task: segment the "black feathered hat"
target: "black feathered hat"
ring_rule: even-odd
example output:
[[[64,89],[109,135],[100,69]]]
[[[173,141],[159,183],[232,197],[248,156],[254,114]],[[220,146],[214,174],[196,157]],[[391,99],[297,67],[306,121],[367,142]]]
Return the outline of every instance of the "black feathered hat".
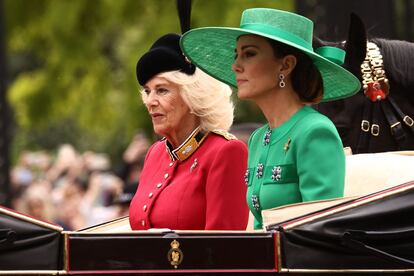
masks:
[[[179,43],[181,35],[173,33],[164,35],[154,42],[150,49],[139,59],[136,68],[136,73],[139,84],[143,86],[147,82],[153,77],[159,73],[178,70],[191,76],[195,71],[195,67],[184,55],[181,50]],[[182,34],[190,29],[191,0],[177,0],[177,8],[180,20]]]
[[[183,54],[180,48],[179,43],[181,35],[170,33],[161,37],[151,46],[150,50],[143,55],[139,60],[137,64],[136,71],[138,82],[143,85],[154,76],[160,73],[176,70],[179,70],[189,75],[193,74],[195,70],[195,66],[188,61]]]

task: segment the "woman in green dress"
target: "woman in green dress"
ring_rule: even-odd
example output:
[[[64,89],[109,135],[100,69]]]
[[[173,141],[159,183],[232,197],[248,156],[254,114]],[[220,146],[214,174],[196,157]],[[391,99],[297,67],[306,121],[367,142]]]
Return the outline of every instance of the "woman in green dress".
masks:
[[[279,10],[259,8],[244,10],[239,28],[214,27],[194,29],[184,34],[181,43],[184,53],[194,64],[214,77],[237,88],[237,94],[240,99],[252,100],[258,105],[267,120],[267,124],[255,131],[249,139],[249,153],[246,183],[248,187],[247,202],[255,218],[254,229],[263,228],[261,211],[283,205],[300,202],[342,197],[344,189],[345,167],[345,158],[342,143],[335,127],[328,118],[314,110],[311,105],[319,102],[344,98],[354,94],[361,88],[358,79],[340,66],[345,54],[341,49],[330,47],[324,47],[314,51],[312,47],[313,21],[296,14]]]

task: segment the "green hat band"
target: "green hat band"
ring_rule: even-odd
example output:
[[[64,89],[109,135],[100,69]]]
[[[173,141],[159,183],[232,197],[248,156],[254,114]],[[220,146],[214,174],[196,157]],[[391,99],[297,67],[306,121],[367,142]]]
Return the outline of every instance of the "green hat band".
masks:
[[[344,63],[345,57],[346,52],[343,50],[339,48],[330,46],[324,46],[316,49],[315,50],[316,53],[339,65],[341,65]]]
[[[292,42],[304,48],[309,50],[313,50],[312,46],[306,41],[303,39],[289,32],[287,32],[283,30],[276,27],[270,27],[269,25],[254,23],[248,23],[246,24],[241,24],[240,27],[242,29],[257,32],[263,33],[268,35],[277,37],[284,40]]]

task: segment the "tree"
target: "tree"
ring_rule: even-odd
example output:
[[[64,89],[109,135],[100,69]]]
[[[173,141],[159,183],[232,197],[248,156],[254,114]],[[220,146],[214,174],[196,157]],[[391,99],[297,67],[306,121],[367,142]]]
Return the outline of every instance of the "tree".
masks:
[[[10,113],[8,103],[6,100],[6,65],[4,61],[5,59],[4,35],[3,20],[4,13],[3,12],[3,2],[4,1],[0,0],[0,62],[0,84],[0,205],[10,206],[10,200],[7,196],[9,192],[9,150],[10,139],[9,132],[9,119]]]
[[[114,156],[118,156],[138,128],[145,129],[148,133],[152,133],[150,120],[141,101],[135,74],[136,61],[150,46],[157,37],[169,32],[180,32],[178,18],[175,8],[175,0],[121,0],[117,1],[107,0],[86,1],[82,0],[65,1],[47,0],[5,0],[6,13],[7,41],[12,80],[9,91],[9,99],[14,111],[15,124],[14,133],[15,138],[14,149],[15,154],[22,148],[40,148],[55,149],[58,144],[68,142],[74,144],[80,151],[88,149],[107,152]],[[269,7],[287,9],[292,9],[292,1],[245,0],[241,1],[223,0],[206,1],[193,0],[192,27],[219,25],[228,26],[238,26],[242,10],[251,7]],[[262,120],[257,110],[246,102],[238,104],[236,121],[253,121]],[[252,118],[251,113],[257,114]]]

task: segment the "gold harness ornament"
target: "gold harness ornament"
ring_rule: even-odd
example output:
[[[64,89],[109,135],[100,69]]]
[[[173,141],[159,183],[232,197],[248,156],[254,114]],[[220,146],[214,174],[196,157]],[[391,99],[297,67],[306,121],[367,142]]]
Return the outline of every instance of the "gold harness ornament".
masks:
[[[361,64],[362,82],[365,95],[373,102],[382,100],[386,98],[389,92],[389,83],[387,78],[385,74],[383,59],[379,47],[375,43],[371,42],[367,42],[367,51],[365,59]]]
[[[378,104],[374,104],[374,108],[381,108],[390,126],[391,133],[400,144],[404,139],[404,131],[401,126],[401,123],[397,116],[413,131],[414,120],[400,109],[389,93],[389,81],[386,76],[384,66],[383,57],[378,46],[372,42],[367,42],[367,48],[365,60],[361,63],[362,82],[364,93],[367,98],[374,103],[378,101]],[[366,115],[364,116],[361,122],[361,129],[364,133],[370,131],[373,136],[379,136],[380,132],[380,126],[373,121],[371,127]],[[375,119],[375,111],[373,117]]]

